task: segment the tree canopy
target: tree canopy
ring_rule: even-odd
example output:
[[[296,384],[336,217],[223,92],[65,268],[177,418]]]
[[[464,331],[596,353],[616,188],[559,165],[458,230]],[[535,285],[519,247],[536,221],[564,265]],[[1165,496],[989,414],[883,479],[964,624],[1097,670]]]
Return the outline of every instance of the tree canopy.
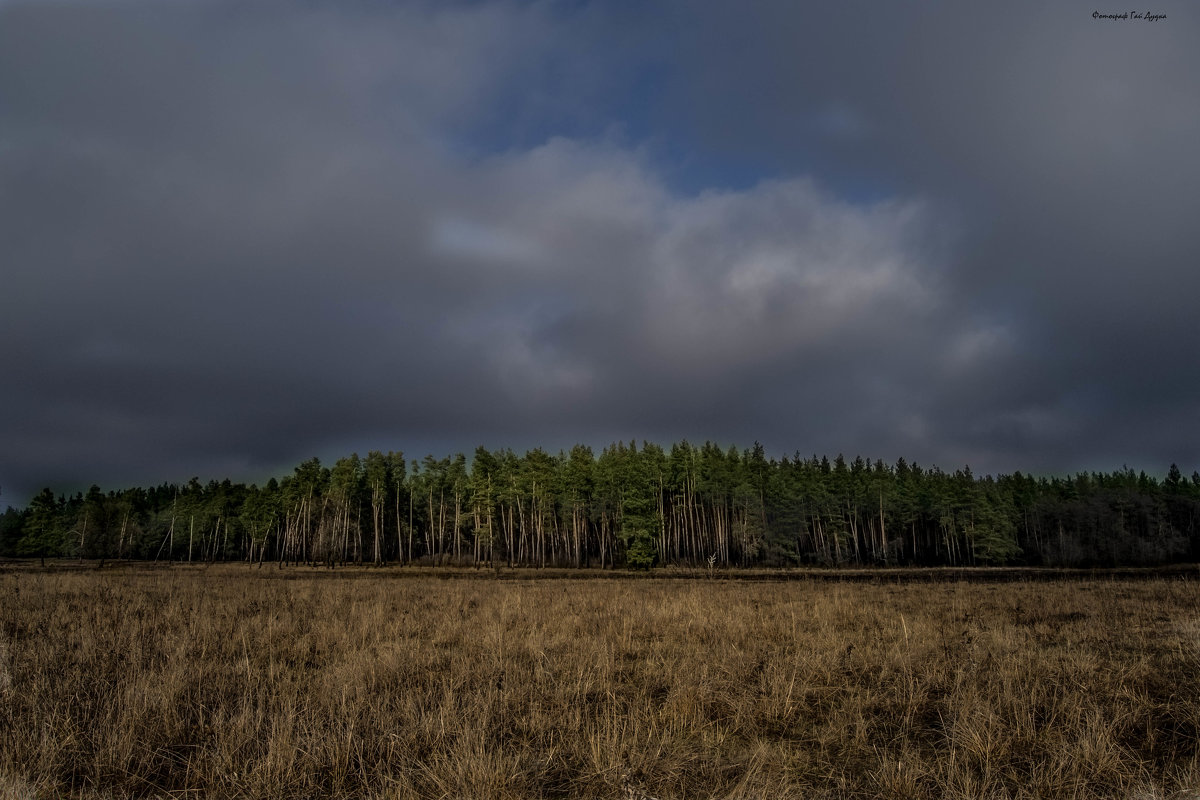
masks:
[[[769,458],[760,444],[744,450],[679,442],[669,446],[616,442],[596,454],[584,444],[553,455],[538,447],[521,455],[506,449],[408,461],[402,452],[351,454],[326,467],[315,457],[262,486],[210,481],[103,492],[98,487],[67,497],[44,488],[25,509],[10,509],[0,517],[0,553],[7,556],[271,561],[280,563],[410,563],[649,568],[658,565],[997,565],[1100,566],[1161,564],[1200,559],[1200,473],[1188,477],[1173,463],[1162,481],[1132,469],[1040,479],[1021,474],[977,477],[967,466],[952,473],[907,462],[803,456]]]

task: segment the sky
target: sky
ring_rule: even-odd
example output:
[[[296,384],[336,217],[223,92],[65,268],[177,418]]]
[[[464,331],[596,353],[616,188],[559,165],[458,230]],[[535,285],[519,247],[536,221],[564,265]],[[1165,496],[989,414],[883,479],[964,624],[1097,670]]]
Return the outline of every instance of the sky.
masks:
[[[22,506],[44,485],[61,492],[213,479],[260,482],[305,460],[400,449],[410,458],[510,447],[519,451],[636,441],[764,445],[770,457],[840,453],[992,474],[1060,475],[1085,470],[1200,468],[1200,8],[1188,0],[1159,0],[1127,19],[1096,18],[1129,9],[1063,2],[592,2],[193,2],[189,0],[0,1],[0,505]]]

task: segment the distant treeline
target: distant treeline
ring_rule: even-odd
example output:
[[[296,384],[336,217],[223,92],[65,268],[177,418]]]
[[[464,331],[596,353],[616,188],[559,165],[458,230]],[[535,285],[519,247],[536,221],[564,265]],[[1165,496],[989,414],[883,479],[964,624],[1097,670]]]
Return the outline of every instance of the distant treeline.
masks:
[[[564,566],[942,565],[1011,564],[1067,566],[1151,565],[1200,560],[1200,473],[1185,479],[1174,464],[1162,482],[1141,472],[1082,473],[1070,478],[1035,478],[1021,474],[977,478],[968,467],[952,473],[908,463],[802,457],[767,459],[761,444],[745,450],[681,443],[670,447],[614,443],[597,455],[582,444],[554,455],[537,448],[524,454],[478,448],[469,463],[465,455],[409,461],[396,451],[341,458],[328,468],[314,458],[262,486],[224,482],[173,484],[63,497],[46,488],[23,510],[9,509],[0,520],[0,553],[6,556],[311,563],[411,563]]]

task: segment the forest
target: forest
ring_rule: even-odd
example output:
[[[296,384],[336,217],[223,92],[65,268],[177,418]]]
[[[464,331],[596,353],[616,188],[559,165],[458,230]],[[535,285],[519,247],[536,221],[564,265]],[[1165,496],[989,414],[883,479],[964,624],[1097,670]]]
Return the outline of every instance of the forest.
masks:
[[[44,488],[24,509],[9,508],[0,519],[0,555],[8,557],[248,562],[254,564],[435,564],[542,567],[641,568],[669,565],[709,567],[884,565],[936,566],[1005,565],[1084,567],[1151,565],[1200,561],[1200,473],[1186,478],[1174,464],[1163,480],[1129,469],[1039,479],[1022,474],[976,477],[968,466],[951,473],[906,462],[801,456],[768,459],[761,444],[744,450],[682,442],[665,449],[653,443],[617,442],[596,453],[582,444],[555,455],[537,447],[520,456],[510,449],[408,461],[402,452],[353,454],[326,466],[314,457],[261,486],[220,480],[103,492],[98,486],[69,497]]]

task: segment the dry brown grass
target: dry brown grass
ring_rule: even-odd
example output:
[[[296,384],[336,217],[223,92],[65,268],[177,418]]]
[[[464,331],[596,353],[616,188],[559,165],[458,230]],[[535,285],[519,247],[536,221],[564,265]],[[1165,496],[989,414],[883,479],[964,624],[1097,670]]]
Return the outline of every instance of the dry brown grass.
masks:
[[[245,567],[175,568],[0,573],[0,798],[82,797],[661,798],[887,797],[892,798],[1200,798],[1200,593],[1196,582],[1179,580],[917,585],[620,580],[500,581],[394,571],[249,570]]]

